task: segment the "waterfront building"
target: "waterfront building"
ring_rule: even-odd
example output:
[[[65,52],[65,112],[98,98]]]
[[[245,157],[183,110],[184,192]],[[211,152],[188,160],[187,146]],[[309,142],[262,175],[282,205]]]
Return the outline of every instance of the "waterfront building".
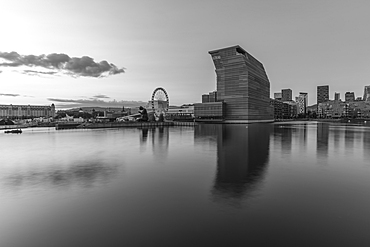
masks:
[[[209,94],[203,94],[202,97],[202,103],[208,103],[209,101]]]
[[[280,92],[276,93],[274,93],[274,99],[278,100],[282,100],[282,93]]]
[[[270,106],[270,83],[262,63],[248,53],[238,45],[235,46],[209,51],[216,69],[217,83],[217,102],[211,102],[202,106],[195,103],[195,116],[201,116],[206,117],[207,109],[209,110],[211,115],[215,113],[215,108],[217,108],[217,114],[225,114],[221,117],[225,123],[239,123],[262,122],[269,122],[273,121],[273,110]],[[197,113],[197,110],[201,110],[203,113]],[[223,102],[221,105],[219,102]]]
[[[321,103],[318,106],[318,116],[322,118],[338,118],[342,117],[357,118],[370,118],[370,102],[368,101],[352,101],[348,102],[336,101],[329,101]]]
[[[176,107],[170,106],[166,114],[166,119],[171,120],[193,120],[194,118],[194,105],[182,105],[184,106]]]
[[[362,100],[365,101],[370,101],[370,86],[365,86],[364,89],[364,94]]]
[[[297,111],[298,115],[302,116],[306,116],[307,110],[308,93],[300,92],[298,97],[297,98],[296,103],[297,101]]]
[[[281,95],[282,102],[283,101],[292,101],[292,90],[290,89],[282,89],[281,92],[282,97]]]
[[[217,91],[212,91],[214,92],[209,92],[211,93],[207,94],[202,95],[202,103],[215,102],[217,102]]]
[[[282,113],[283,103],[281,100],[277,99],[270,99],[270,105],[273,109],[274,113],[274,119],[282,119],[283,117]]]
[[[297,117],[297,113],[298,107],[297,103],[293,101],[285,101],[284,103],[283,101],[282,115],[284,119],[288,119],[295,118]]]
[[[336,101],[340,101],[340,93],[335,92],[334,97],[335,102]]]
[[[297,103],[293,101],[288,101],[284,102],[280,100],[272,99],[270,99],[270,105],[273,110],[274,115],[274,119],[291,119],[297,117]]]
[[[355,102],[351,102],[347,103],[348,112],[347,116],[351,118],[370,118],[370,101],[353,101]]]
[[[217,91],[212,91],[214,92],[210,92],[209,95],[209,102],[217,102]]]
[[[47,118],[51,117],[54,118],[55,116],[55,105],[53,104],[49,106],[35,105],[14,105],[10,104],[12,105],[0,105],[0,118],[22,119],[25,118],[36,118],[43,117]]]
[[[225,106],[224,102],[220,101],[219,102],[199,103],[194,104],[194,113],[195,119],[208,122],[209,121],[223,121],[225,114]]]
[[[345,95],[345,102],[351,102],[355,101],[355,96],[354,92],[346,92]]]
[[[317,104],[324,102],[329,101],[329,87],[328,85],[324,85],[322,86],[317,86]]]
[[[343,102],[339,101],[332,100],[330,101],[323,102],[318,104],[318,113],[317,113],[320,118],[337,118],[344,117],[348,115],[348,111],[347,104]]]

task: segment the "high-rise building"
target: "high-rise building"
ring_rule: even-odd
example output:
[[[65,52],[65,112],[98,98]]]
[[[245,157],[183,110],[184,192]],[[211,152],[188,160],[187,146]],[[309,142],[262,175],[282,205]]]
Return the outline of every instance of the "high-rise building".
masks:
[[[292,101],[292,90],[290,89],[282,89],[281,91],[282,97],[282,101]]]
[[[273,121],[273,112],[270,103],[270,83],[263,64],[238,45],[235,46],[209,51],[216,69],[217,81],[217,101],[221,102],[225,105],[224,114],[224,122],[237,123],[260,122],[268,122]],[[197,109],[196,104],[194,109]]]
[[[345,95],[345,102],[351,102],[355,101],[355,96],[354,92],[346,92]]]
[[[335,92],[334,99],[336,101],[340,101],[340,93]]]
[[[317,104],[329,101],[329,87],[328,85],[325,85],[321,86],[317,86]]]
[[[298,114],[305,115],[307,111],[306,110],[307,108],[308,94],[303,92],[300,92],[298,97],[297,98],[297,108]]]
[[[278,93],[274,93],[274,99],[279,100],[283,99],[282,98],[282,93],[280,92]]]
[[[365,86],[364,89],[364,94],[362,100],[365,101],[370,101],[370,86]]]

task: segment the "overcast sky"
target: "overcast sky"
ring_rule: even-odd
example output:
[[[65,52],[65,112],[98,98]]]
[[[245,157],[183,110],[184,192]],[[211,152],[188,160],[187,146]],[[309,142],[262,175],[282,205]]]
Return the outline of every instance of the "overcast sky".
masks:
[[[343,100],[345,91],[354,91],[357,96],[362,96],[364,85],[370,85],[370,0],[350,0],[311,1],[287,0],[189,0],[185,1],[167,0],[139,0],[135,1],[115,0],[32,0],[1,0],[0,19],[0,104],[40,104],[47,105],[54,103],[58,106],[66,102],[86,100],[121,101],[148,101],[155,87],[164,87],[169,95],[171,105],[200,102],[202,94],[216,89],[216,77],[213,64],[208,51],[238,44],[264,64],[271,84],[270,96],[284,88],[292,88],[294,97],[301,91],[309,93],[309,105],[316,103],[316,86],[321,85],[330,85],[330,98],[334,97],[334,92],[340,92]]]

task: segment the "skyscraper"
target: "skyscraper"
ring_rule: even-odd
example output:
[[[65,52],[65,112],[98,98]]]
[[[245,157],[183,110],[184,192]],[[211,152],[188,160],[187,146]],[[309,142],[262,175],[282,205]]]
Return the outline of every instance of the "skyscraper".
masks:
[[[317,104],[329,101],[329,87],[328,85],[325,85],[321,86],[317,86]]]
[[[292,99],[292,90],[290,89],[283,89],[281,90],[282,96],[282,101],[291,101]]]
[[[362,100],[365,101],[370,101],[370,86],[365,86],[364,89],[364,94]]]
[[[336,101],[340,101],[340,93],[335,92],[334,99]]]
[[[351,102],[355,101],[355,96],[354,92],[346,92],[345,95],[345,101],[347,102]]]
[[[306,113],[308,97],[308,94],[303,92],[300,92],[298,97],[297,98],[297,102],[298,110],[297,108],[298,114],[305,115]]]
[[[254,122],[268,122],[273,121],[273,113],[270,104],[270,83],[262,63],[248,53],[241,46],[237,45],[235,46],[209,51],[216,69],[217,81],[217,101],[222,101],[225,105],[225,110],[224,121],[233,123]]]

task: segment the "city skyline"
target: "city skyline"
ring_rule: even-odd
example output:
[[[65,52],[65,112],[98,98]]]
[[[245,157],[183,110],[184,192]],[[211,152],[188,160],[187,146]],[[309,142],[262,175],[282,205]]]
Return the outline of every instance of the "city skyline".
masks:
[[[92,73],[75,73],[77,69],[62,71],[58,65],[56,71],[32,62],[16,66],[2,56],[0,60],[0,79],[2,86],[0,93],[0,104],[49,105],[53,102],[59,109],[64,104],[90,102],[148,101],[154,88],[164,87],[169,94],[171,105],[201,102],[201,94],[215,90],[215,72],[207,51],[240,44],[247,52],[263,61],[271,85],[270,96],[284,88],[292,89],[294,98],[300,92],[308,92],[308,105],[316,103],[316,87],[320,85],[330,85],[330,92],[339,92],[343,96],[348,90],[362,97],[364,86],[369,85],[370,74],[368,67],[370,62],[368,45],[370,37],[365,24],[370,21],[367,11],[370,3],[363,1],[312,1],[308,2],[274,1],[213,1],[191,2],[150,1],[130,2],[114,1],[51,1],[46,12],[44,6],[46,1],[34,1],[7,1],[2,6],[3,13],[0,17],[0,26],[3,33],[0,43],[0,55],[16,52],[20,56],[62,54],[81,62],[84,56],[90,58],[95,66],[107,61],[106,68]]]

